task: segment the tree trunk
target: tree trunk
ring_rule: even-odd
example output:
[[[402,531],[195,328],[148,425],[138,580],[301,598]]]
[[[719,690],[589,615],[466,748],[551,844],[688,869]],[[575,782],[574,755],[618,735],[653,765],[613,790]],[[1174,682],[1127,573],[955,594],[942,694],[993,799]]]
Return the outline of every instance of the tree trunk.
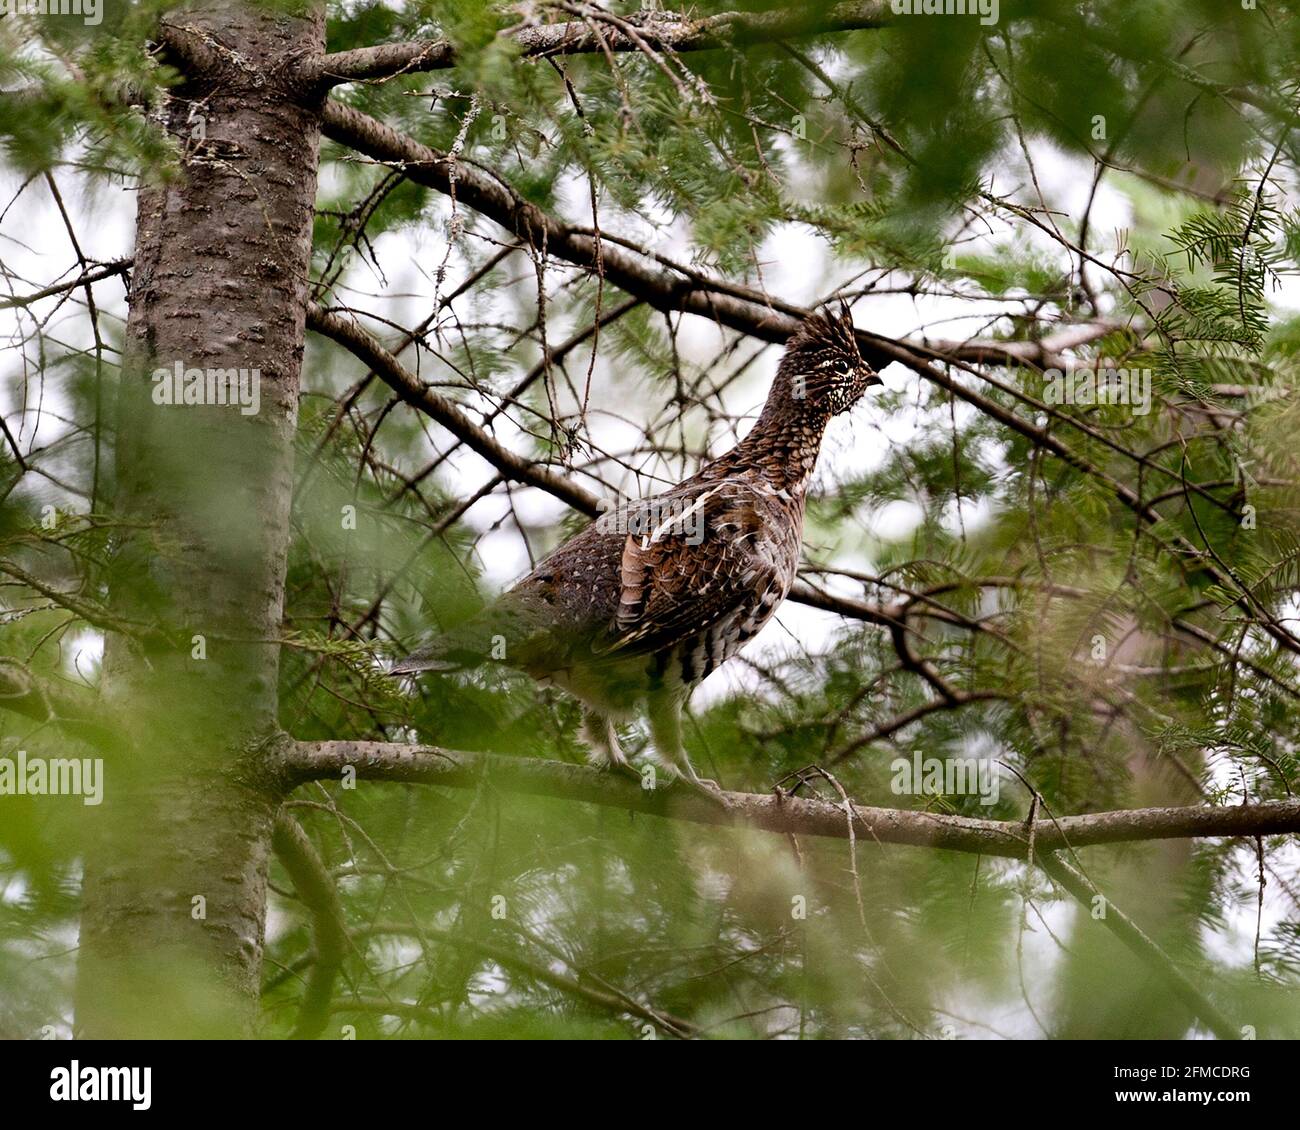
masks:
[[[120,715],[133,739],[131,755],[107,764],[105,796],[87,851],[77,992],[77,1034],[90,1037],[249,1034],[256,1014],[266,908],[266,878],[276,794],[238,772],[242,753],[276,731],[278,655],[319,138],[319,104],[290,87],[288,63],[325,45],[320,10],[292,16],[240,3],[207,2],[170,14],[164,39],[186,77],[165,107],[166,127],[184,154],[180,179],[141,190],[118,424],[115,513],[124,525],[109,562],[109,601],[118,619],[162,627],[139,634],[109,633],[102,675],[106,706]],[[204,369],[203,403],[162,404],[155,372]],[[219,385],[206,371],[247,370],[244,405],[211,403]]]

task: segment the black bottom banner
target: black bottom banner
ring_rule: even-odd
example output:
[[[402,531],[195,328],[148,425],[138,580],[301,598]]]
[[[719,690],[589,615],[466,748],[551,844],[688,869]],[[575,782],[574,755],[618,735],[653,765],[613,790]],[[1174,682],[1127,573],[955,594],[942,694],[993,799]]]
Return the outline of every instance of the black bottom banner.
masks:
[[[554,1061],[543,1046],[334,1041],[311,1043],[147,1043],[45,1042],[7,1043],[1,1053],[6,1115],[53,1115],[58,1107],[92,1116],[114,1109],[129,1115],[258,1112],[260,1117],[281,1112],[339,1117],[380,1112],[434,1093],[441,1080],[451,1096],[488,1098],[492,1103],[549,1105],[560,1082],[575,1102],[628,1088],[639,1094],[672,1076],[674,1093],[690,1078],[690,1102],[708,1106],[711,1090],[733,1115],[748,1102],[770,1103],[773,1072],[797,1066],[834,1085],[851,1084],[854,1106],[878,1100],[894,1105],[939,1097],[959,1116],[963,1103],[987,1115],[991,1098],[1013,1110],[1019,1095],[1033,1095],[1033,1109],[1041,1113],[1059,1104],[1072,1115],[1120,1109],[1244,1107],[1259,1114],[1297,1094],[1296,1044],[1259,1041],[1138,1043],[930,1041],[818,1044],[815,1051],[768,1048],[775,1058],[759,1074],[752,1047],[737,1061],[717,1045],[698,1062],[628,1052],[600,1068],[600,1051],[568,1048]]]

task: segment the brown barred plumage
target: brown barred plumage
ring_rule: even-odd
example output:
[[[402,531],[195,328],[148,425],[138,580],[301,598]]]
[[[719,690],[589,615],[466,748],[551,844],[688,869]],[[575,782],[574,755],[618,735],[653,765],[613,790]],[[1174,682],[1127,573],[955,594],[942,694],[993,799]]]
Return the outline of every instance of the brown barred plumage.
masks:
[[[700,784],[681,740],[681,710],[692,689],[758,633],[780,606],[795,579],[801,543],[806,491],[829,419],[851,407],[878,378],[860,356],[849,312],[842,304],[840,313],[811,315],[789,341],[759,421],[736,447],[668,491],[630,505],[612,521],[608,514],[562,545],[478,618],[391,668],[394,674],[466,668],[488,660],[492,637],[505,637],[505,663],[573,693],[587,707],[585,734],[596,758],[618,767],[627,767],[614,725],[645,709],[656,750],[694,784]]]

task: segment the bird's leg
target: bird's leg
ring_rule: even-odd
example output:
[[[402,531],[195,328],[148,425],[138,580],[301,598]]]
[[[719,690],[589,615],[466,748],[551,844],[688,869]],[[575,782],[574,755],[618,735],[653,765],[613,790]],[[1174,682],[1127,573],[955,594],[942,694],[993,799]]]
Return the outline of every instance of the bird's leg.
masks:
[[[640,772],[630,763],[621,747],[614,722],[610,717],[589,709],[585,709],[581,735],[590,750],[590,762],[640,778]]]
[[[652,695],[648,702],[648,717],[653,743],[661,759],[670,761],[677,771],[679,780],[725,808],[729,807],[719,785],[714,781],[699,777],[691,764],[682,739],[681,717],[684,701],[680,696],[665,693]]]

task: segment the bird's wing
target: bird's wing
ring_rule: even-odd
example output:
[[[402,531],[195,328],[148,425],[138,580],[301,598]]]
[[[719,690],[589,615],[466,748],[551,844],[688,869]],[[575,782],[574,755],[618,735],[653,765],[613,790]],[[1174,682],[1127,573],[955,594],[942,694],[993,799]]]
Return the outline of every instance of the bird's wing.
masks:
[[[673,500],[647,532],[628,535],[622,550],[618,607],[611,636],[596,648],[597,653],[658,653],[694,636],[737,609],[754,606],[765,598],[772,604],[784,597],[792,578],[799,537],[784,536],[790,525],[776,509],[771,496],[748,484],[725,480],[679,495],[675,491],[659,498]]]

